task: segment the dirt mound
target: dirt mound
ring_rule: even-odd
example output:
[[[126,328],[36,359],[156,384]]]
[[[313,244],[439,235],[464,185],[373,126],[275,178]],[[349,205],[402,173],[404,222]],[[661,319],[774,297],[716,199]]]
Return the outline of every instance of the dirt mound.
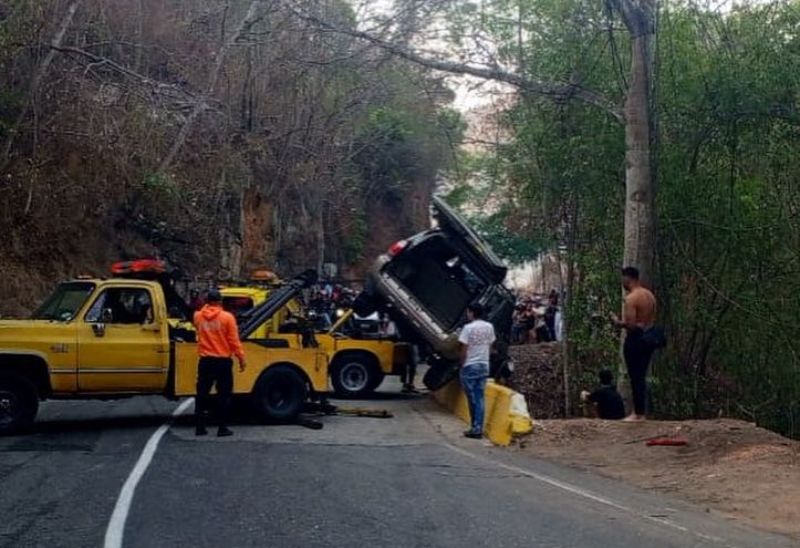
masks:
[[[538,421],[532,435],[524,443],[523,450],[562,463],[592,469],[601,474],[624,480],[642,487],[665,491],[718,511],[744,520],[756,527],[800,538],[800,497],[795,489],[786,489],[791,485],[800,485],[800,442],[791,440],[746,422],[728,419],[679,421],[650,421],[642,423],[627,423],[586,419]],[[647,447],[646,440],[660,437],[685,439],[688,445],[677,447]]]
[[[514,362],[514,372],[509,383],[512,388],[524,395],[532,416],[538,419],[562,418],[565,416],[563,370],[562,364],[563,348],[562,343],[544,343],[533,345],[511,346],[508,353]]]

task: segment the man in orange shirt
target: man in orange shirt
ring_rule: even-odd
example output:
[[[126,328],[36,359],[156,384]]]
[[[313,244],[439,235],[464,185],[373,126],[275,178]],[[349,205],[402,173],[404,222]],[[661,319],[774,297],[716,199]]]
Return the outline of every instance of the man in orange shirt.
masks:
[[[208,404],[209,394],[212,386],[216,385],[219,404],[218,412],[219,426],[217,436],[222,437],[234,434],[227,426],[229,417],[233,386],[233,355],[238,359],[240,372],[244,372],[246,368],[245,356],[239,337],[236,321],[232,314],[223,310],[221,293],[213,288],[207,295],[207,304],[194,314],[194,324],[197,330],[199,355],[196,402],[195,400],[196,436],[206,435],[205,420]]]
[[[639,270],[633,267],[627,267],[622,270],[622,283],[626,293],[623,310],[623,317],[620,321],[615,315],[612,319],[613,323],[626,331],[623,352],[631,385],[631,390],[633,399],[634,411],[624,420],[628,422],[645,420],[646,416],[647,387],[646,378],[648,367],[654,350],[644,339],[644,334],[654,326],[656,315],[656,299],[652,292],[643,286],[639,279]]]

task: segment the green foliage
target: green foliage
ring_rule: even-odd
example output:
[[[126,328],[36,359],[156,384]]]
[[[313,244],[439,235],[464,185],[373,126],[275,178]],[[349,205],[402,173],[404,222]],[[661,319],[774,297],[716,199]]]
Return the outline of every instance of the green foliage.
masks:
[[[348,231],[344,246],[345,261],[349,264],[354,264],[363,259],[363,255],[369,234],[369,226],[363,214],[356,217],[352,227]]]
[[[668,417],[714,416],[720,413],[743,417],[794,436],[800,436],[800,323],[800,192],[797,153],[800,147],[800,2],[742,4],[727,13],[674,3],[662,4],[656,43],[655,101],[657,118],[656,154],[659,222],[657,294],[661,304],[661,320],[668,327],[670,346],[654,363],[652,380],[654,411]],[[622,255],[624,190],[624,130],[602,110],[573,102],[555,103],[549,98],[523,95],[503,116],[511,139],[470,171],[471,180],[456,187],[452,195],[465,212],[491,195],[505,227],[520,237],[545,243],[550,250],[573,243],[570,258],[578,274],[567,310],[575,356],[586,371],[618,362],[618,338],[591,320],[592,314],[619,311],[620,293],[616,272]],[[581,0],[497,0],[482,4],[488,14],[479,25],[497,41],[502,58],[543,81],[575,81],[622,103],[629,63],[627,33],[607,30],[609,23],[621,28],[620,21],[602,10],[603,4]],[[501,249],[504,239],[485,230]],[[519,44],[518,21],[523,20],[523,43]]]
[[[170,177],[166,175],[158,173],[148,173],[142,178],[141,186],[144,191],[154,197],[161,199],[161,198],[174,199],[178,197],[178,187],[175,181]]]
[[[446,201],[454,207],[461,210],[470,224],[491,246],[494,251],[511,265],[522,265],[534,259],[546,249],[547,243],[521,234],[519,230],[509,230],[509,220],[513,219],[514,213],[508,204],[501,205],[496,211],[489,213],[470,207],[472,203],[477,203],[474,188],[467,184],[454,186],[445,196]]]
[[[409,190],[416,182],[434,180],[440,170],[447,169],[452,163],[455,149],[463,139],[465,124],[458,112],[426,101],[420,102],[413,99],[421,92],[417,86],[390,73],[388,82],[397,87],[390,100],[371,109],[356,138],[361,144],[361,153],[356,156],[356,163],[360,166],[362,178],[370,193],[388,201],[401,202],[408,198]]]
[[[21,93],[13,89],[4,87],[0,87],[0,137],[4,136],[6,132],[13,124],[17,116],[18,112],[23,106],[23,97]]]

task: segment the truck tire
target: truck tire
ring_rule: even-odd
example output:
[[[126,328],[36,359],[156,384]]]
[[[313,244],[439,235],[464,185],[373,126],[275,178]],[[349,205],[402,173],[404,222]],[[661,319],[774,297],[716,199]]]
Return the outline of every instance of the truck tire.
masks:
[[[39,400],[35,386],[29,380],[17,375],[0,374],[0,435],[10,435],[23,432],[30,428],[34,421],[38,410]]]
[[[434,391],[443,387],[458,376],[458,366],[454,364],[446,362],[440,362],[435,365],[431,365],[430,367],[423,377],[423,383],[429,390]]]
[[[306,383],[302,376],[289,365],[277,365],[269,368],[261,375],[254,388],[251,401],[255,411],[261,420],[267,422],[290,422],[296,419],[303,409],[308,398]]]
[[[370,383],[369,392],[370,393],[374,392],[383,382],[385,378],[385,373],[382,371],[378,371],[377,366],[373,375]]]
[[[331,368],[331,380],[336,395],[347,398],[355,398],[362,397],[374,391],[382,380],[382,375],[373,356],[363,353],[348,353],[336,357]]]

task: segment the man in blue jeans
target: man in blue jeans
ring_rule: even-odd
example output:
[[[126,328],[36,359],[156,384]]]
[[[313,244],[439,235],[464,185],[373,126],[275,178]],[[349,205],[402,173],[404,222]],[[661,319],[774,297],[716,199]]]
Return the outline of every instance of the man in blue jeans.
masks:
[[[484,392],[490,368],[489,364],[492,346],[496,339],[494,328],[492,324],[483,320],[485,311],[482,305],[478,303],[469,304],[467,312],[469,323],[463,327],[459,337],[461,345],[461,362],[460,379],[468,401],[471,420],[471,428],[464,433],[465,437],[479,439],[483,437],[483,428],[485,407],[484,398]]]

